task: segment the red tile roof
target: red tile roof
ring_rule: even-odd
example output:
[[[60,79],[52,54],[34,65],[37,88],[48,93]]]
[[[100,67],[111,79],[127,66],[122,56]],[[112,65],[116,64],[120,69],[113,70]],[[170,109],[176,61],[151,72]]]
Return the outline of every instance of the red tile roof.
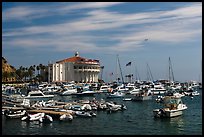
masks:
[[[58,63],[62,63],[69,62],[82,63],[90,63],[88,62],[93,63],[99,63],[99,60],[88,59],[77,56],[73,56],[75,57],[72,57],[62,60],[55,62]]]

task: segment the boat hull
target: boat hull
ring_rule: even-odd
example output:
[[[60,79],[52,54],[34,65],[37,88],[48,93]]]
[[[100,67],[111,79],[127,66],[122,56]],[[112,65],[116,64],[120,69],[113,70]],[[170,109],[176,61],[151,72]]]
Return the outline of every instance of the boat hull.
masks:
[[[136,97],[132,98],[133,101],[137,101],[150,100],[152,99],[152,96],[134,96]]]
[[[154,117],[165,117],[170,118],[179,116],[183,114],[183,110],[169,110],[165,111],[164,109],[163,111],[160,109],[156,109],[154,110],[153,111]]]

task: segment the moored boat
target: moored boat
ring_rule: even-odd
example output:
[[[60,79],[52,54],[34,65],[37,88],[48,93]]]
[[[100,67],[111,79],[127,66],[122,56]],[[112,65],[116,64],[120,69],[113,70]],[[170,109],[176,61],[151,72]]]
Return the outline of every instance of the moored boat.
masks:
[[[22,110],[14,111],[5,110],[4,113],[7,118],[20,118],[24,116],[25,114],[26,116],[26,110]]]
[[[28,94],[28,96],[23,97],[26,99],[38,99],[41,98],[39,99],[45,98],[49,98],[49,99],[54,97],[54,95],[45,95],[42,91],[38,90],[34,91],[30,91]]]
[[[76,116],[83,117],[92,117],[92,116],[89,112],[83,111],[76,111],[75,114]]]
[[[145,90],[143,91],[142,91],[138,94],[133,95],[132,100],[134,101],[138,101],[151,100],[152,99],[152,95],[151,90]]]
[[[45,114],[44,117],[40,117],[39,120],[41,123],[49,123],[53,122],[53,118],[49,115]]]
[[[179,116],[183,114],[183,110],[186,110],[187,108],[186,104],[183,103],[181,99],[181,97],[170,96],[166,96],[164,99],[164,103],[165,107],[160,109],[154,109],[153,111],[154,117],[167,117],[169,118]]]
[[[45,115],[45,113],[37,113],[35,114],[28,114],[28,115],[21,118],[22,121],[35,121],[39,120],[39,119],[44,117]]]
[[[122,92],[115,89],[110,93],[109,92],[107,98],[118,98],[126,96],[124,95],[126,94]]]
[[[70,114],[64,114],[60,116],[59,120],[62,121],[72,121],[73,120],[73,116]]]

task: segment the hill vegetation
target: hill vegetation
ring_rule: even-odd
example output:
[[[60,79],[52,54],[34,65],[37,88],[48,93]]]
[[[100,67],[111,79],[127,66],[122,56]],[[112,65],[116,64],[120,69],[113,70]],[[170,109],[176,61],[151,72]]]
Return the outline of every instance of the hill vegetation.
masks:
[[[2,82],[7,82],[16,81],[15,75],[16,69],[16,68],[9,64],[5,58],[3,56],[2,58]]]

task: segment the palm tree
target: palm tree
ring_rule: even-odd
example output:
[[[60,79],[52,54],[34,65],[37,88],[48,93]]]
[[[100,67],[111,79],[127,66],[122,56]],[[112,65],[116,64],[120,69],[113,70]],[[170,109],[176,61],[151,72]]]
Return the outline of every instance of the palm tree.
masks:
[[[38,72],[38,76],[39,74],[40,66],[37,66],[36,68]]]
[[[40,68],[42,71],[41,77],[44,82],[45,79],[45,72],[46,66],[45,65],[41,65],[41,68]]]
[[[23,73],[25,82],[27,77],[28,76],[27,72],[27,68],[25,67],[23,67]]]
[[[34,77],[35,75],[36,65],[33,65]]]
[[[99,67],[101,68],[101,81],[102,79],[104,66]]]
[[[23,71],[24,73],[23,69],[24,71],[23,66],[20,66],[20,68],[16,70],[16,79],[22,80],[24,76]]]
[[[28,74],[30,78],[30,81],[32,79],[33,75],[33,66],[30,66],[28,70]]]

